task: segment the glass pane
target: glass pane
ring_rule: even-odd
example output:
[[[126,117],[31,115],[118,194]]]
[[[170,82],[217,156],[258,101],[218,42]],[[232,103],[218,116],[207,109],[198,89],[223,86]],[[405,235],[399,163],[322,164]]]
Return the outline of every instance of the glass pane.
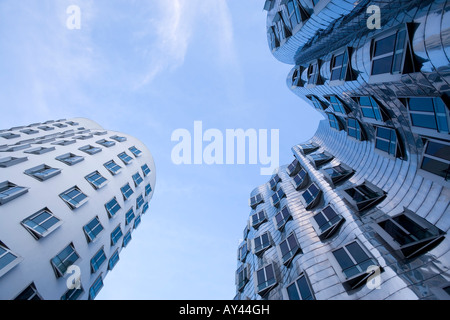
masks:
[[[9,264],[16,259],[16,256],[9,252],[8,252],[0,258],[0,270],[7,266]]]
[[[314,218],[316,222],[320,229],[322,229],[322,226],[326,224],[327,224],[328,221],[327,221],[322,213],[318,213],[318,214],[314,216]]]
[[[354,264],[352,260],[351,260],[346,252],[343,248],[341,248],[332,252],[341,267],[344,270],[353,266],[354,266]]]
[[[374,55],[375,57],[381,55],[393,52],[394,48],[395,38],[396,40],[396,33],[392,35],[387,37],[383,39],[376,41],[375,46],[375,50]]]
[[[269,266],[265,267],[266,273],[266,278],[268,281],[275,278],[273,267],[272,265],[267,265]]]
[[[389,150],[389,142],[382,140],[378,140],[377,138],[375,147],[380,150],[387,152],[389,152],[390,148]]]
[[[312,298],[312,294],[310,288],[308,284],[305,276],[302,276],[301,278],[297,280],[297,284],[299,288],[302,299],[303,300],[311,300]]]
[[[360,246],[357,242],[353,242],[346,246],[347,250],[349,251],[353,258],[356,262],[358,264],[370,258]]]
[[[433,104],[431,98],[410,98],[409,101],[409,108],[412,112],[413,111],[434,112]]]
[[[289,300],[300,300],[299,292],[298,291],[295,283],[293,283],[293,284],[287,287],[287,291],[289,298]]]
[[[376,75],[380,74],[389,73],[391,72],[392,58],[393,57],[389,56],[384,58],[378,59],[373,61],[372,71],[372,75]]]
[[[450,145],[447,145],[432,141],[429,141],[426,150],[426,154],[429,155],[440,158],[445,160],[450,161]]]
[[[437,126],[436,119],[434,114],[419,114],[411,113],[410,115],[413,127],[414,126],[419,127],[432,129],[436,130]]]

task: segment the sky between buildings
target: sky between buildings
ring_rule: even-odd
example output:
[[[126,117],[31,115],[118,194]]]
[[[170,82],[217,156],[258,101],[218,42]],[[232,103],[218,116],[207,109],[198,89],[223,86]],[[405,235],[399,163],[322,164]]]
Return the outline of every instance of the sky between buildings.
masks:
[[[0,5],[0,129],[60,118],[85,117],[96,121],[106,129],[124,132],[136,137],[145,143],[152,153],[156,163],[157,179],[154,196],[143,222],[135,232],[129,246],[122,251],[120,261],[104,280],[105,286],[96,299],[232,299],[235,294],[235,272],[237,265],[237,248],[250,212],[248,201],[250,193],[254,188],[269,181],[270,176],[260,176],[260,164],[230,165],[174,165],[170,155],[176,143],[170,140],[175,129],[184,128],[194,134],[194,121],[202,121],[203,131],[216,128],[225,135],[226,129],[280,129],[280,165],[292,162],[291,147],[312,137],[322,116],[286,88],[286,77],[291,67],[276,60],[269,51],[266,34],[266,17],[262,0],[90,0],[1,0]],[[81,29],[70,30],[66,27],[67,7],[77,5],[81,10]]]

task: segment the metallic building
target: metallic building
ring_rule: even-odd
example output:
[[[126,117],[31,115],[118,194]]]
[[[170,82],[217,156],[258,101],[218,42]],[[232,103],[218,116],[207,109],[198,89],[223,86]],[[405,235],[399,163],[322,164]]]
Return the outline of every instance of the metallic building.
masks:
[[[103,286],[103,279],[119,260],[121,251],[132,239],[132,234],[141,221],[141,217],[148,209],[155,185],[155,165],[151,154],[143,143],[129,135],[104,129],[93,121],[81,118],[67,120],[47,121],[0,131],[0,300],[17,299],[21,300],[42,299],[59,300],[94,299]]]
[[[268,11],[267,20],[268,42],[274,56],[280,61],[294,66],[287,78],[287,87],[325,116],[313,138],[292,148],[294,159],[292,163],[279,168],[269,182],[253,190],[250,200],[251,212],[238,253],[238,269],[236,273],[237,299],[450,299],[450,241],[448,234],[450,223],[450,141],[449,137],[450,49],[450,1],[409,0],[357,1],[333,0],[266,0],[263,7]]]

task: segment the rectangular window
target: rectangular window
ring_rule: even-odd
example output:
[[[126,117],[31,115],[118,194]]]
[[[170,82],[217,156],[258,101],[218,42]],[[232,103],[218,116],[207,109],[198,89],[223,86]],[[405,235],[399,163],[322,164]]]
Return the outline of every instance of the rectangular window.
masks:
[[[53,267],[56,274],[57,278],[62,277],[66,274],[67,269],[76,262],[79,258],[79,256],[75,250],[75,249],[72,243],[71,243],[56,256],[51,260],[51,263]]]
[[[104,251],[102,247],[91,259],[90,261],[91,269],[91,273],[96,273],[94,272],[98,271],[101,266],[106,260],[107,259]]]
[[[113,269],[119,260],[119,249],[115,249],[117,250],[112,254],[110,260],[109,258],[108,266],[108,270],[113,270]]]
[[[138,149],[134,146],[130,147],[129,149],[133,154],[135,157],[139,157],[142,153],[142,151]]]
[[[127,232],[124,237],[123,242],[123,247],[126,247],[131,240],[132,239],[131,234],[131,230]]]
[[[251,216],[252,223],[252,227],[256,229],[263,223],[267,221],[267,217],[266,214],[264,210],[262,210],[256,213]]]
[[[282,259],[281,259],[284,265],[289,265],[290,263],[297,253],[299,253],[301,249],[296,236],[294,232],[292,232],[285,240],[281,241],[279,247]]]
[[[310,100],[312,100],[311,101],[316,109],[322,111],[326,110],[328,107],[328,105],[324,102],[320,100],[320,99],[313,95],[309,96],[306,97]]]
[[[376,127],[375,148],[395,157],[399,156],[397,139],[397,135],[395,129],[384,127]]]
[[[10,270],[15,266],[21,261],[18,256],[9,250],[5,245],[0,242],[0,276],[4,275],[4,274]]]
[[[432,130],[433,132],[448,134],[449,132],[449,112],[447,107],[441,98],[415,97],[407,99],[409,113],[411,124],[414,127]]]
[[[146,177],[149,173],[150,175],[151,170],[149,168],[147,164],[144,164],[141,168],[143,172],[144,177]]]
[[[34,129],[23,129],[25,130],[21,130],[21,132],[26,134],[29,135],[35,134],[39,133],[39,131]]]
[[[8,181],[5,181],[0,183],[0,205],[3,205],[8,202],[13,200],[23,195],[28,192],[28,188],[22,187]]]
[[[38,129],[40,129],[44,131],[50,131],[55,129],[55,127],[47,126],[39,126]]]
[[[145,196],[151,195],[149,194],[153,191],[152,190],[150,183],[146,185],[145,190]]]
[[[315,215],[313,217],[314,221],[313,225],[321,240],[326,239],[332,236],[338,229],[338,228],[345,219],[338,215],[334,209],[334,208],[329,205]]]
[[[23,152],[26,152],[24,153],[39,155],[50,152],[55,150],[55,147],[36,147],[38,148],[33,148]]]
[[[108,180],[101,175],[98,171],[96,171],[91,173],[85,177],[88,182],[92,185],[94,189],[99,189],[105,186],[108,182]]]
[[[116,143],[112,141],[109,141],[105,139],[101,139],[101,140],[96,141],[96,143],[108,148],[114,146]]]
[[[299,161],[296,159],[294,159],[292,163],[287,167],[286,171],[288,174],[288,175],[292,177],[293,176],[296,174],[297,174],[301,167]]]
[[[133,227],[135,229],[140,225],[141,221],[141,215],[138,215],[135,219]]]
[[[445,181],[450,180],[450,143],[442,141],[432,140],[428,140],[425,147],[420,168],[428,172],[432,173],[445,179]]]
[[[373,97],[369,96],[358,97],[358,102],[364,117],[372,119],[383,122],[384,120],[382,116],[382,112],[379,105],[375,100]]]
[[[138,209],[144,204],[144,200],[142,195],[139,195],[139,197],[137,197],[136,202],[136,209]]]
[[[100,222],[98,217],[93,218],[88,224],[83,227],[83,230],[85,234],[88,241],[89,242],[90,242],[94,241],[103,229],[104,229]]]
[[[67,127],[67,125],[60,123],[56,123],[52,125],[59,128],[63,128]]]
[[[142,210],[142,214],[145,214],[149,207],[149,205],[147,201],[146,203],[144,203]]]
[[[67,203],[71,209],[75,209],[80,207],[82,205],[88,201],[88,197],[76,186],[60,194],[61,199]]]
[[[48,208],[43,208],[45,209],[40,210],[34,214],[23,220],[21,223],[25,228],[26,230],[30,232],[33,237],[37,240],[46,236],[58,228],[62,223],[58,218],[54,216]]]
[[[135,216],[133,208],[130,208],[126,213],[125,215],[126,225],[129,225],[131,222],[135,217]]]
[[[386,194],[385,192],[374,185],[370,184],[366,181],[366,182],[360,185],[350,188],[344,190],[343,196],[360,212],[361,212],[370,208],[380,201],[380,200],[385,198]]]
[[[319,61],[315,61],[309,65],[307,73],[307,77],[308,81],[307,80],[308,85],[318,85],[322,84],[320,73],[320,65]]]
[[[311,163],[316,169],[325,164],[326,163],[330,162],[334,157],[330,154],[326,152],[321,152],[323,153],[316,153],[309,155],[308,156],[309,159]]]
[[[352,137],[360,141],[364,140],[363,139],[362,135],[361,126],[357,120],[353,118],[347,118],[347,132],[348,136]]]
[[[276,207],[278,207],[280,203],[282,198],[286,196],[284,191],[280,186],[280,189],[274,193],[271,197],[271,201],[273,206]]]
[[[276,226],[278,230],[282,230],[289,219],[292,217],[290,212],[287,206],[285,206],[279,211],[278,211],[274,218],[274,221]]]
[[[69,145],[76,143],[76,141],[74,140],[62,140],[52,143],[52,145],[66,146]]]
[[[28,287],[21,292],[14,300],[23,301],[42,300],[42,299],[39,294],[34,283],[31,283]]]
[[[58,160],[70,166],[74,165],[84,160],[84,157],[75,155],[76,154],[70,153],[69,153],[56,157],[56,160]]]
[[[38,166],[25,170],[25,174],[26,174],[35,178],[40,181],[44,181],[49,179],[61,173],[61,169],[53,168],[47,165],[43,164]]]
[[[296,176],[295,175],[292,181],[293,184],[296,189],[297,190],[302,188],[305,187],[309,180],[308,178],[308,174],[306,170],[302,168]]]
[[[315,298],[313,292],[306,275],[305,273],[302,273],[299,278],[298,278],[286,288],[289,300],[315,300]]]
[[[127,200],[134,192],[131,188],[128,182],[126,185],[121,188],[121,190],[124,200]]]
[[[260,236],[253,239],[254,247],[254,252],[255,254],[259,254],[263,252],[263,251],[267,249],[271,246],[270,235],[268,231],[267,231]]]
[[[123,162],[126,165],[130,164],[133,159],[127,154],[125,153],[127,152],[122,152],[124,153],[120,153],[118,156]]]
[[[136,173],[132,176],[132,177],[136,187],[138,187],[143,181],[143,179],[138,172]]]
[[[251,267],[247,264],[242,264],[238,269],[236,272],[236,283],[237,289],[238,291],[242,291],[245,286],[248,282],[250,278],[249,272],[250,268]]]
[[[306,143],[308,144],[303,144],[299,145],[299,146],[301,150],[304,155],[307,155],[319,149],[321,147],[317,145],[312,143]]]
[[[254,210],[254,206],[255,207],[262,202],[264,202],[263,198],[261,194],[256,194],[258,195],[252,196],[249,200],[249,204]]]
[[[68,121],[65,123],[72,126],[76,126],[80,124],[79,123],[72,121]]]
[[[101,148],[92,146],[93,145],[85,145],[87,146],[80,147],[79,150],[84,152],[90,155],[93,155],[101,152],[102,150]]]
[[[268,292],[277,284],[277,280],[276,280],[274,267],[273,263],[271,263],[261,268],[256,271],[256,281],[257,293],[262,296],[263,296]]]
[[[388,74],[396,74],[403,73],[404,69],[405,52],[409,46],[409,41],[407,38],[407,34],[406,30],[401,30],[393,34],[374,41],[372,57],[372,66],[371,75]]]
[[[118,225],[113,231],[111,234],[111,244],[114,245],[118,242],[123,235],[120,225]]]
[[[19,158],[15,157],[6,157],[0,159],[0,168],[5,168],[10,167],[17,164],[27,161],[28,159],[27,157],[23,157]]]
[[[354,174],[354,170],[342,164],[338,164],[340,165],[324,169],[322,169],[323,174],[324,172],[324,178],[331,184],[332,188],[346,180],[352,175]]]
[[[348,113],[344,104],[339,98],[333,95],[331,96],[329,96],[328,99],[334,111],[345,115],[346,114]]]
[[[112,160],[104,164],[104,166],[112,175],[116,175],[117,174],[120,172],[122,168],[113,161],[115,160]]]
[[[84,290],[81,286],[78,290],[77,288],[67,290],[61,297],[61,300],[77,300],[84,292]]]
[[[244,262],[249,251],[247,239],[246,241],[245,239],[239,247],[238,250],[238,260],[242,262]]]
[[[337,55],[333,56],[332,60],[331,61],[331,81],[340,81],[347,80],[346,78],[349,60],[348,55],[348,50],[345,50],[344,53]]]
[[[281,182],[281,178],[280,178],[277,173],[273,178],[269,181],[270,187],[272,190],[275,190],[278,183]]]
[[[100,274],[91,287],[89,291],[89,299],[93,301],[103,287],[103,283],[102,274]]]
[[[16,134],[9,132],[5,133],[1,133],[0,136],[1,137],[7,139],[12,139],[20,137],[20,134]]]
[[[304,198],[305,208],[308,210],[312,208],[318,201],[321,193],[321,191],[314,182],[302,193],[303,200]]]
[[[327,113],[328,118],[330,126],[331,127],[338,131],[342,130],[342,127],[339,120],[338,120],[337,116],[336,116],[332,113]]]
[[[123,142],[127,141],[127,138],[116,135],[112,136],[110,138],[117,141],[118,142]]]
[[[114,217],[115,215],[121,208],[115,196],[114,198],[105,204],[105,207],[109,217],[110,218]]]

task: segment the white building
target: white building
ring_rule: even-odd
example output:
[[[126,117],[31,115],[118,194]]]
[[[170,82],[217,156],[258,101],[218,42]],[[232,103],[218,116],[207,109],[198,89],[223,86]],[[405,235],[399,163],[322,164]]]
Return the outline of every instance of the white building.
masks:
[[[128,244],[143,215],[147,210],[152,197],[156,178],[153,158],[146,146],[134,137],[122,133],[106,130],[96,123],[87,119],[77,118],[69,120],[48,121],[0,131],[0,299],[94,299],[103,286],[103,279],[119,260],[121,250]]]

